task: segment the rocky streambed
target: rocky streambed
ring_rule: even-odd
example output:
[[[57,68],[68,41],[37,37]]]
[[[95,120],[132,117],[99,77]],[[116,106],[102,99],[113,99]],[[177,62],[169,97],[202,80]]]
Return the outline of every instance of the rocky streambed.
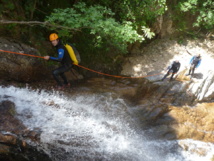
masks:
[[[164,153],[171,153],[160,149],[160,158],[147,158],[144,152],[150,148],[144,145],[149,144],[148,140],[152,141],[153,146],[160,140],[164,142],[171,141],[176,142],[172,149],[177,152],[181,148],[189,153],[194,151],[200,156],[205,156],[209,152],[203,148],[193,151],[194,148],[184,143],[177,143],[178,140],[191,139],[208,143],[212,150],[214,139],[214,121],[213,117],[214,111],[214,99],[213,95],[214,91],[213,84],[214,80],[213,65],[213,41],[186,41],[186,44],[178,44],[175,40],[168,40],[164,41],[156,41],[147,46],[147,48],[133,48],[132,55],[124,61],[123,68],[121,75],[140,77],[143,76],[144,78],[135,79],[101,78],[102,77],[87,79],[74,83],[73,78],[71,73],[67,73],[72,84],[72,87],[63,91],[55,91],[51,88],[56,84],[52,79],[49,71],[42,62],[36,59],[24,57],[16,55],[1,55],[1,63],[0,72],[1,78],[0,99],[0,159],[12,161],[43,160],[62,160],[63,155],[67,155],[67,151],[71,151],[76,160],[89,160],[94,157],[101,160],[106,160],[110,159],[114,160],[123,159],[135,156],[135,160],[139,160],[143,156],[149,161],[154,160],[166,159]],[[123,141],[118,142],[119,146],[123,142],[123,149],[128,144],[125,131],[129,131],[128,136],[133,134],[128,126],[136,130],[139,137],[146,137],[143,146],[135,144],[122,154],[114,154],[106,144],[109,144],[109,138],[120,135],[114,142],[124,137]],[[159,81],[165,73],[165,69],[174,59],[179,59],[181,63],[181,68],[173,81]],[[20,52],[34,52],[32,53],[39,56],[39,53],[23,44],[12,42],[3,38],[0,44],[0,48],[6,50],[11,50],[8,44],[13,46],[13,51]],[[199,69],[197,69],[192,79],[186,75],[188,68],[188,61],[197,52],[202,53],[202,63]],[[94,140],[93,129],[97,132],[101,130],[97,126],[108,131],[104,135],[101,131],[98,138]],[[84,138],[85,141],[80,143],[78,139],[74,142],[71,140],[80,134],[79,138]],[[80,149],[85,146],[88,147],[92,146],[96,151],[90,152],[85,149]],[[126,120],[126,123],[121,123],[121,127],[117,124],[110,121]],[[210,151],[207,161],[213,159],[214,152]],[[56,152],[64,146],[70,146],[63,149],[62,156]],[[88,120],[86,127],[82,126],[85,122],[82,123],[80,117]],[[137,153],[132,154],[136,147],[144,150]],[[103,150],[103,143],[100,147],[98,142],[102,142],[106,139],[107,140],[104,144],[105,150]],[[70,122],[80,125],[72,129],[74,125],[69,126]],[[98,116],[100,124],[93,122]],[[81,136],[91,130],[90,134]],[[185,158],[180,158],[176,160],[185,160]],[[71,157],[69,153],[66,160]],[[68,126],[63,126],[64,121]],[[59,130],[64,130],[62,135]],[[39,110],[31,108],[35,106]],[[74,156],[78,150],[79,154]],[[59,113],[61,117],[56,117]],[[105,152],[99,152],[100,149]],[[45,122],[50,124],[44,125]]]
[[[196,97],[187,93],[172,89],[180,85],[179,81],[155,83],[145,79],[133,80],[127,79],[117,80],[119,79],[96,78],[91,79],[80,82],[70,88],[60,92],[60,94],[73,99],[80,95],[86,98],[95,94],[98,95],[102,95],[105,93],[110,93],[112,98],[122,98],[126,103],[128,108],[126,108],[121,112],[126,112],[135,122],[130,121],[131,126],[143,132],[146,137],[151,140],[173,140],[192,139],[200,141],[213,143],[214,139],[213,128],[214,121],[212,117],[214,113],[214,107],[212,102],[204,102],[202,103],[194,101]],[[24,160],[49,160],[48,154],[44,151],[39,150],[40,144],[41,144],[40,137],[42,131],[39,127],[30,129],[20,121],[22,114],[16,112],[16,103],[6,98],[13,96],[4,95],[3,93],[2,88],[0,109],[1,114],[0,127],[0,146],[1,158],[11,160],[17,159]],[[28,85],[29,90],[46,91],[51,93],[58,92],[48,88],[54,83],[48,83],[44,84],[38,83]],[[60,108],[60,105],[55,101],[48,100],[43,103],[54,108]],[[27,112],[22,116],[32,118],[30,111],[26,111]],[[25,84],[22,84],[21,88],[26,88]],[[116,127],[108,125],[110,129]],[[109,112],[106,108],[107,114]],[[20,83],[18,89],[19,91]]]

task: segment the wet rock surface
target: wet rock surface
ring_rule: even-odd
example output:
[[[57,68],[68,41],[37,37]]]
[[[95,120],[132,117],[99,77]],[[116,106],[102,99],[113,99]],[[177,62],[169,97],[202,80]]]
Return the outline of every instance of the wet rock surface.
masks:
[[[145,79],[137,80],[132,80],[126,79],[122,80],[102,78],[94,78],[75,83],[73,83],[71,87],[59,92],[68,96],[73,95],[71,96],[79,95],[86,96],[96,94],[111,93],[114,98],[123,98],[130,107],[127,112],[129,112],[132,118],[136,120],[146,135],[151,139],[187,139],[189,138],[202,141],[213,142],[214,138],[213,137],[213,117],[214,107],[213,103],[198,103],[194,101],[194,97],[190,96],[188,99],[184,94],[185,99],[182,100],[180,93],[176,90],[170,90],[172,86],[174,86],[179,82],[173,82],[160,84],[156,84]],[[22,156],[28,155],[31,156],[31,154],[39,158],[48,157],[45,154],[36,150],[36,146],[38,146],[40,141],[40,129],[28,129],[16,118],[15,105],[13,102],[3,101],[0,107],[1,117],[0,121],[1,125],[1,136],[0,134],[1,145],[0,149],[2,156],[13,156],[16,158],[20,158],[11,152],[18,152],[13,148],[23,148],[23,151],[18,153]],[[33,89],[46,90],[53,93],[51,86],[55,83],[52,81],[44,83],[34,83],[27,85]],[[43,102],[55,108],[59,108],[56,102]],[[31,140],[35,145],[33,152],[27,147],[33,147],[25,140]],[[178,105],[173,101],[179,98],[183,101],[182,105]],[[4,96],[5,100],[9,96]]]
[[[76,91],[80,92],[88,88],[88,94],[92,92],[110,92],[115,93],[115,97],[121,97],[125,99],[130,106],[129,112],[131,113],[132,117],[138,120],[145,132],[149,136],[154,136],[151,138],[174,139],[188,139],[186,138],[210,142],[214,141],[214,121],[213,117],[214,113],[214,104],[211,102],[206,102],[202,103],[198,102],[195,96],[191,95],[187,92],[185,87],[181,88],[181,82],[177,81],[172,82],[168,82],[160,84],[155,84],[145,79],[135,81],[131,80],[120,80],[102,79],[96,78],[98,79],[92,79],[80,85],[82,87],[75,87]],[[174,86],[175,86],[179,86],[173,90]]]
[[[0,153],[0,160],[3,161],[29,161],[50,160],[48,156],[48,155],[41,151],[37,150],[36,146],[38,146],[39,140],[39,132],[36,131],[36,129],[32,130],[27,129],[22,123],[16,116],[16,112],[15,105],[13,102],[9,101],[3,101],[1,102],[0,103]],[[27,141],[31,141],[35,143],[34,146],[28,144]]]
[[[11,53],[8,52],[12,52],[21,53],[32,55],[40,56],[40,52],[35,49],[29,46],[22,43],[17,42],[17,41],[4,38],[0,37],[0,50],[7,51],[5,52],[0,51],[0,75],[1,79],[8,80],[12,80],[20,82],[28,82],[37,81],[43,79],[44,79],[47,70],[44,65],[44,64],[40,59],[28,56]]]
[[[183,66],[174,80],[170,82],[167,78],[165,81],[159,81],[164,73],[160,74],[171,60],[179,58],[183,60],[182,65],[189,61],[190,57],[183,59],[187,53],[184,45],[180,45],[173,41],[172,43],[168,42],[168,45],[160,44],[151,44],[152,50],[144,50],[143,52],[148,53],[150,52],[157,53],[154,47],[157,45],[157,49],[162,52],[157,55],[138,55],[128,58],[124,65],[122,75],[130,75],[134,73],[134,76],[139,76],[152,75],[151,77],[136,79],[126,79],[94,78],[74,81],[70,79],[71,83],[71,87],[65,89],[59,92],[67,96],[71,96],[79,95],[86,96],[94,94],[111,93],[113,98],[123,98],[130,107],[128,111],[132,117],[137,121],[141,128],[148,137],[152,139],[193,139],[208,142],[214,142],[214,122],[213,118],[214,112],[213,84],[214,80],[214,74],[210,68],[205,68],[207,65],[201,66],[192,78],[185,75],[189,67]],[[37,150],[40,140],[40,129],[27,129],[17,117],[14,103],[7,100],[8,96],[4,95],[4,101],[0,102],[0,160],[39,160],[49,160],[48,156],[43,152]],[[1,85],[8,86],[12,85],[23,88],[27,86],[33,89],[53,92],[56,84],[52,78],[39,82],[35,82],[28,78],[42,79],[36,75],[32,76],[25,73],[23,78],[15,76],[21,72],[20,68],[16,68],[20,71],[14,71],[6,70],[12,75],[7,75],[3,69],[0,73],[1,74]],[[204,54],[203,58],[213,58],[213,52],[212,45],[198,42],[197,46],[207,48],[208,55]],[[43,102],[58,109],[60,107],[54,102]],[[29,80],[30,84],[19,83],[22,79]],[[193,51],[194,43],[189,42],[189,50]],[[24,68],[27,72],[32,73],[26,65]],[[5,57],[6,60],[15,59],[13,55],[9,58]],[[16,66],[9,67],[8,69],[15,69]],[[33,144],[28,144],[29,139]],[[3,63],[2,69],[6,67]],[[180,53],[175,53],[176,49]],[[31,69],[32,64],[28,64]],[[72,73],[66,73],[70,75]]]

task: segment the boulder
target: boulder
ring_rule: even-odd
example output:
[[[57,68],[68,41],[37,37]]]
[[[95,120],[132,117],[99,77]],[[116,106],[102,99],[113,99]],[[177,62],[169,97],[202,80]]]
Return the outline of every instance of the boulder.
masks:
[[[43,64],[43,61],[39,58],[11,53],[5,52],[0,51],[0,75],[1,79],[6,80],[11,80],[21,82],[28,82],[40,80],[45,76],[47,70],[46,69]],[[0,37],[0,50],[12,52],[22,53],[31,55],[35,55],[40,56],[40,53],[35,49],[29,46],[14,40],[3,38]]]

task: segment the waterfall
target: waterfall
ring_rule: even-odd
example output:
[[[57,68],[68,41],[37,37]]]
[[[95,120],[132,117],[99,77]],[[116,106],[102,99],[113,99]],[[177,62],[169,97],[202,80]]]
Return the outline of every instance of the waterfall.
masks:
[[[214,154],[214,143],[206,143],[189,139],[183,140],[149,140],[144,134],[137,124],[133,116],[129,113],[129,106],[123,99],[119,98],[112,93],[71,95],[60,92],[37,90],[32,90],[28,88],[19,88],[11,86],[9,87],[0,87],[0,101],[9,100],[15,103],[17,113],[17,117],[21,120],[28,129],[37,129],[41,130],[40,143],[36,146],[49,154],[53,161],[90,160],[115,161],[189,161],[210,161]],[[34,143],[28,141],[29,145]]]

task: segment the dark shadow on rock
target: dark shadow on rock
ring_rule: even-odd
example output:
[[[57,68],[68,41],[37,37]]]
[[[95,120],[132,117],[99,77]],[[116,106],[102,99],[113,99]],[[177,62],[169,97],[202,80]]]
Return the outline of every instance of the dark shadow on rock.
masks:
[[[178,139],[175,130],[171,125],[171,123],[177,123],[177,121],[167,113],[170,111],[169,103],[173,100],[173,91],[169,92],[169,91],[175,83],[182,83],[178,81],[167,82],[161,82],[163,85],[155,84],[146,79],[118,79],[98,78],[96,79],[92,79],[83,85],[88,87],[86,88],[90,88],[92,93],[97,93],[101,92],[102,93],[107,92],[116,93],[116,97],[122,97],[128,105],[128,110],[130,117],[134,120],[134,124],[130,123],[131,127],[140,135],[144,135],[147,140],[152,141],[161,141],[174,140]],[[153,145],[153,150],[157,151],[158,155],[163,156],[162,160],[167,152],[163,148],[158,145]],[[175,143],[172,148],[173,153],[179,153],[180,149],[179,145]],[[171,96],[169,99],[165,98],[165,93]]]
[[[201,79],[203,79],[203,74],[201,73],[194,73],[192,76],[192,78]]]
[[[163,78],[163,74],[161,74],[161,71],[150,71],[152,72],[148,72],[146,78],[151,81],[159,81]]]

